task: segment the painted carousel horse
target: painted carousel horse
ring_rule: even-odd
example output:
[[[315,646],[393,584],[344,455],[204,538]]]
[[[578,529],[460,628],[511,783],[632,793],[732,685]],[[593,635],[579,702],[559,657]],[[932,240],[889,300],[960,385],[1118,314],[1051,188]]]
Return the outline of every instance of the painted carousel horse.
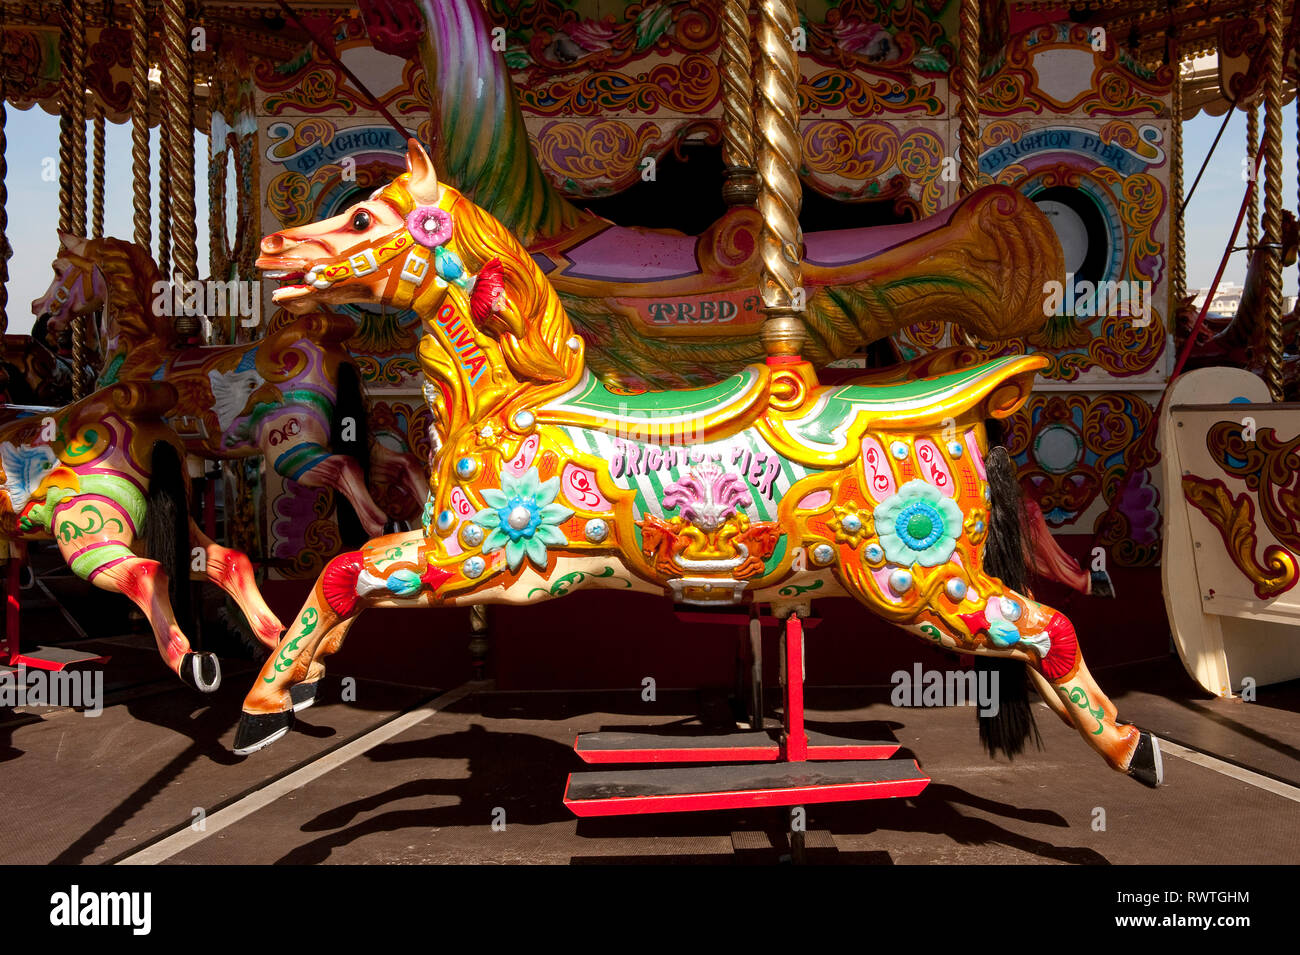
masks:
[[[33,313],[50,312],[50,329],[57,333],[75,317],[103,308],[107,323],[100,336],[106,350],[100,386],[119,381],[166,380],[175,386],[180,398],[167,417],[183,436],[188,453],[212,460],[262,455],[277,474],[308,486],[336,488],[347,498],[368,537],[384,532],[387,517],[366,488],[367,466],[388,471],[418,502],[425,497],[423,471],[414,456],[391,451],[380,442],[368,443],[360,373],[342,342],[353,333],[349,321],[321,314],[303,317],[250,344],[180,348],[168,309],[154,308],[161,276],[148,252],[135,244],[112,238],[90,240],[61,233],[63,249],[54,264],[56,276],[46,295],[32,303]],[[340,426],[348,416],[355,420],[355,430]]]
[[[0,429],[0,536],[11,542],[53,538],[74,573],[98,587],[127,595],[147,616],[164,663],[190,685],[204,691],[216,690],[222,676],[216,655],[192,651],[173,610],[173,600],[186,620],[193,547],[204,549],[203,575],[230,595],[244,613],[259,640],[274,648],[283,627],[259,595],[247,556],[214,544],[188,516],[188,483],[181,440],[162,418],[176,402],[175,388],[159,381],[112,384],[67,407],[8,421]],[[151,555],[136,553],[143,544]]]
[[[984,418],[1008,416],[1026,400],[1042,357],[1013,356],[934,377],[876,386],[820,386],[809,362],[774,357],[712,387],[676,392],[613,394],[585,367],[584,345],[536,262],[505,227],[454,189],[439,183],[425,152],[411,140],[407,173],[339,217],[266,237],[259,266],[287,276],[274,300],[293,311],[352,301],[383,302],[421,314],[426,331],[418,348],[437,434],[424,532],[387,536],[331,561],[245,700],[235,750],[251,753],[289,731],[297,689],[320,680],[322,657],[338,649],[351,623],[364,608],[534,602],[590,586],[645,591],[700,605],[770,601],[780,615],[803,611],[809,594],[853,596],[878,615],[923,639],[958,652],[1014,660],[1028,666],[1045,698],[1115,768],[1154,786],[1160,781],[1159,748],[1150,733],[1117,722],[1116,710],[1091,677],[1067,617],[1007,587],[983,566],[992,501],[985,469]]]
[[[38,319],[30,335],[4,335],[0,348],[0,400],[7,404],[54,407],[69,403],[72,396],[72,366],[44,338],[46,322]]]
[[[477,0],[367,0],[360,6],[378,46],[407,56],[418,50],[431,94],[435,164],[449,182],[520,238],[557,291],[568,316],[588,344],[588,366],[605,382],[628,387],[681,388],[716,382],[765,357],[757,331],[763,317],[756,294],[761,270],[760,216],[754,208],[736,205],[700,235],[620,226],[574,205],[550,182],[534,155],[505,55],[495,49],[493,23]],[[1029,199],[1007,186],[988,186],[918,222],[806,233],[803,278],[807,294],[803,354],[816,368],[925,319],[951,324],[990,342],[1037,331],[1043,324],[1043,283],[1064,277],[1064,258],[1051,224]],[[608,24],[581,21],[586,36],[601,36]],[[581,71],[582,58],[564,67]]]

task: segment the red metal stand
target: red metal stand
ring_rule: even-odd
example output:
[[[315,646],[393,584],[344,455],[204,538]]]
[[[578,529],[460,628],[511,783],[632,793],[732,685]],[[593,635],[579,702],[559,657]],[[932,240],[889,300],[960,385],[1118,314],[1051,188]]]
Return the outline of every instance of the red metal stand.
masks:
[[[105,663],[110,657],[63,647],[38,647],[33,654],[22,654],[20,644],[20,603],[19,599],[21,570],[26,561],[26,545],[22,543],[11,543],[5,578],[6,601],[5,618],[5,640],[4,649],[0,656],[0,665],[57,671],[73,664],[94,662]]]
[[[669,737],[652,734],[596,733],[579,735],[574,750],[587,763],[728,763],[645,769],[628,769],[571,774],[566,785],[564,804],[579,817],[773,806],[786,806],[917,795],[930,781],[913,760],[887,760],[898,748],[898,742],[841,739],[805,730],[804,717],[804,625],[799,616],[791,615],[785,622],[782,658],[782,678],[785,707],[778,738],[763,730],[711,736]]]

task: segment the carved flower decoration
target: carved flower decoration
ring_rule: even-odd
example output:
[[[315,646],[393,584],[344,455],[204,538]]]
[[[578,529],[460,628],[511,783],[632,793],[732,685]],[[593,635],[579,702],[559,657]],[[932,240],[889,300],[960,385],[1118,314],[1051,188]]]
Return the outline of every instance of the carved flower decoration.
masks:
[[[966,517],[964,526],[970,541],[977,546],[984,540],[988,532],[988,512],[983,508],[974,508]]]
[[[419,206],[406,217],[407,229],[419,244],[428,248],[439,246],[447,242],[452,236],[452,219],[449,213],[435,206]]]
[[[555,476],[543,482],[539,481],[538,469],[534,466],[518,478],[502,473],[501,489],[484,489],[481,494],[489,506],[478,511],[471,520],[490,531],[481,547],[484,554],[491,553],[504,548],[510,571],[518,570],[525,556],[537,567],[544,569],[547,561],[547,546],[563,546],[568,541],[557,525],[574,515],[572,510],[555,502],[560,486],[559,477]]]
[[[874,533],[874,522],[871,514],[854,507],[836,506],[833,517],[826,522],[835,531],[837,543],[846,543],[856,549],[863,541]]]
[[[935,487],[922,480],[915,479],[906,483],[892,496],[876,507],[873,514],[876,533],[889,561],[906,566],[914,564],[930,567],[947,563],[963,528],[963,515],[959,506]]]

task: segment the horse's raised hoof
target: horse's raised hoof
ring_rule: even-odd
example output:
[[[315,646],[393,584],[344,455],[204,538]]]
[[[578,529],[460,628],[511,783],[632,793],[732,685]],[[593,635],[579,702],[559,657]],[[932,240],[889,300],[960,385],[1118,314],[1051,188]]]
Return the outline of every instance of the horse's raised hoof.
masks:
[[[1143,784],[1152,788],[1159,787],[1163,782],[1163,769],[1162,758],[1158,743],[1158,739],[1146,731],[1141,731],[1137,747],[1130,761],[1128,772],[1131,776]]]
[[[204,693],[214,692],[220,687],[222,677],[220,663],[215,654],[208,652],[189,652],[183,656],[179,669],[179,677],[190,687]]]
[[[1094,570],[1091,574],[1091,584],[1088,595],[1095,597],[1114,599],[1116,596],[1112,579],[1107,572]]]
[[[303,710],[314,704],[317,695],[318,681],[307,683],[299,683],[291,686],[290,691],[293,713]]]
[[[287,734],[292,727],[294,720],[293,710],[276,713],[264,714],[242,713],[235,738],[233,750],[236,755],[245,756],[264,748]]]

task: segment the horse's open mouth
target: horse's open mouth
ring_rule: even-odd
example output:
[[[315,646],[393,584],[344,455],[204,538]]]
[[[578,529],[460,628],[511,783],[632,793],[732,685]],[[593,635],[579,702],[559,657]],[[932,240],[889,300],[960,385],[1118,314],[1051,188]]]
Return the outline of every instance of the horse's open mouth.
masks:
[[[272,292],[272,300],[278,302],[303,296],[313,291],[312,287],[304,282],[305,276],[305,268],[292,268],[278,270],[264,269],[262,273],[264,278],[280,281],[281,287]]]

